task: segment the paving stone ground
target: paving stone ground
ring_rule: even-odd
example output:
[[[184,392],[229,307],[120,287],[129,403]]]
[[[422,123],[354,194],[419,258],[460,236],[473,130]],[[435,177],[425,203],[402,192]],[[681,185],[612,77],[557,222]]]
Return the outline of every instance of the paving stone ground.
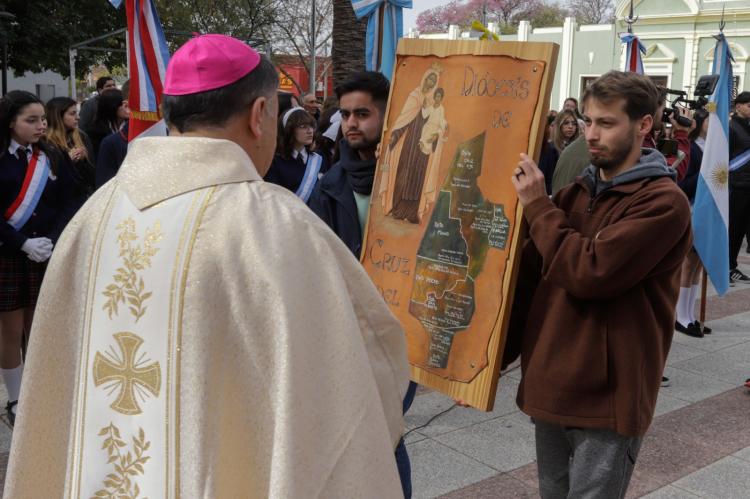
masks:
[[[750,391],[742,386],[750,374],[750,285],[735,284],[726,296],[719,298],[711,288],[707,304],[707,323],[714,331],[712,335],[698,340],[676,332],[665,373],[671,380],[671,386],[660,389],[655,420],[644,440],[627,497],[670,498],[750,498]],[[520,374],[516,369],[501,379],[494,410],[490,414],[470,409],[455,408],[425,428],[417,429],[408,436],[407,445],[413,464],[414,498],[470,499],[539,497],[532,422],[514,405]],[[421,426],[434,415],[452,406],[451,400],[436,392],[420,391],[406,419],[409,430]],[[739,268],[750,274],[750,257],[743,253]]]
[[[713,328],[713,334],[700,340],[675,333],[665,374],[671,378],[671,386],[660,390],[654,423],[645,438],[638,460],[628,496],[655,499],[727,498],[750,498],[750,391],[741,386],[750,375],[750,285],[736,284],[726,296],[719,298],[710,290],[707,309],[707,325]],[[538,498],[533,428],[529,418],[518,410],[515,399],[520,373],[513,369],[500,380],[494,411],[486,413],[470,409],[454,408],[426,427],[412,431],[406,438],[413,469],[414,498],[471,499]],[[453,405],[452,400],[438,393],[421,388],[406,419],[408,429],[414,429]],[[4,414],[0,419],[0,493],[4,482],[12,434]],[[739,266],[750,275],[750,259],[743,251]],[[6,400],[4,388],[0,382],[0,404]]]

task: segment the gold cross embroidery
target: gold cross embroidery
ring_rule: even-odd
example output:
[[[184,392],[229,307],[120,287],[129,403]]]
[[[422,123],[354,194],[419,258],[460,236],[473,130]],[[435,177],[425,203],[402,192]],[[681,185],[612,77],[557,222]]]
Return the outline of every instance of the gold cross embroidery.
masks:
[[[143,340],[133,333],[124,332],[113,335],[120,348],[123,360],[117,364],[97,351],[93,367],[94,382],[97,387],[108,382],[116,382],[120,387],[119,395],[110,407],[116,411],[128,415],[136,415],[142,412],[135,396],[135,389],[136,385],[144,388],[157,398],[160,390],[161,374],[159,363],[155,362],[145,367],[138,367],[135,355]]]

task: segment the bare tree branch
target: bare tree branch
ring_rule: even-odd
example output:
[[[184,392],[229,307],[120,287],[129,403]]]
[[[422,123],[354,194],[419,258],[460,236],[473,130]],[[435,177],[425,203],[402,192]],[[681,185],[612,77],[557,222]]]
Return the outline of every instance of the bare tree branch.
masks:
[[[333,25],[333,5],[332,0],[315,0],[315,28],[314,47],[313,42],[311,19],[313,5],[311,0],[274,0],[275,21],[267,32],[267,36],[273,48],[274,54],[294,55],[294,61],[300,65],[310,75],[312,57],[327,56],[325,52],[332,37]],[[300,85],[292,78],[297,88],[301,90]],[[319,81],[321,73],[317,73],[315,79]]]
[[[614,21],[615,11],[613,0],[570,0],[568,5],[572,15],[576,18],[577,22],[581,24],[595,24],[610,23]]]

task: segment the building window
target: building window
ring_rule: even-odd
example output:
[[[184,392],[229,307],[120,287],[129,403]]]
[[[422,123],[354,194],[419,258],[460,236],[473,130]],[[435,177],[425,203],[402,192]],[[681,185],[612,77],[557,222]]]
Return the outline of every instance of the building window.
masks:
[[[654,84],[661,87],[668,88],[668,77],[664,75],[648,75]]]
[[[51,84],[36,84],[36,95],[42,102],[46,103],[51,99],[55,97],[55,85]]]

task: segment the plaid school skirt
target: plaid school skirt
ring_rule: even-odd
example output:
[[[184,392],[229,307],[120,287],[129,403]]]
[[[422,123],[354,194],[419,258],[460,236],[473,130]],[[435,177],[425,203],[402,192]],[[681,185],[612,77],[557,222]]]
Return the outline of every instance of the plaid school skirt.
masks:
[[[38,263],[31,260],[23,253],[11,256],[0,255],[0,312],[6,312],[29,307],[35,307],[46,268],[46,262]]]

